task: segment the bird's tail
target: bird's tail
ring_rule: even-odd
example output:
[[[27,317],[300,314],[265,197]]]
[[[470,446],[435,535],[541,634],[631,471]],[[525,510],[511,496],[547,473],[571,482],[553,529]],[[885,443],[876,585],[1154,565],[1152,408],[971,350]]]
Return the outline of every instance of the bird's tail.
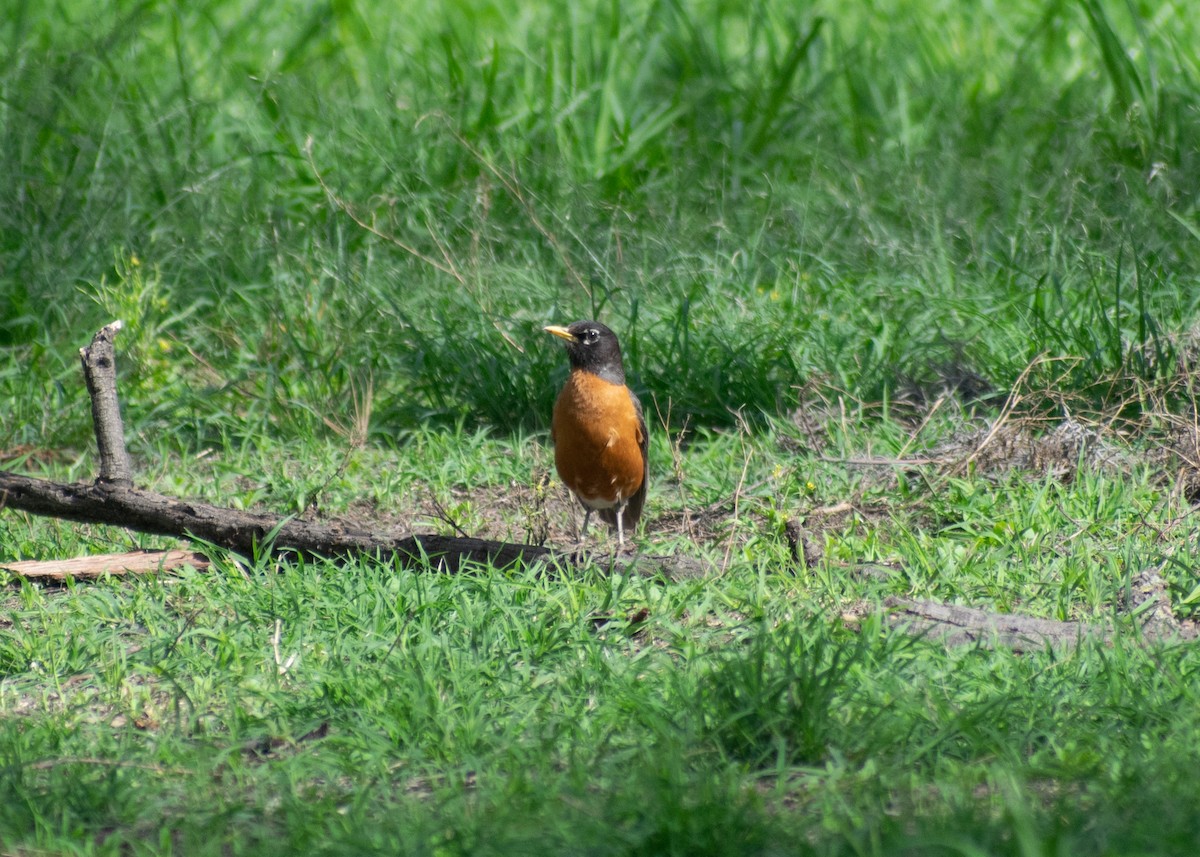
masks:
[[[622,528],[627,538],[631,536],[642,514],[645,496],[644,492],[639,491],[627,502],[622,511]],[[614,530],[617,525],[617,511],[615,507],[595,510],[600,518]]]

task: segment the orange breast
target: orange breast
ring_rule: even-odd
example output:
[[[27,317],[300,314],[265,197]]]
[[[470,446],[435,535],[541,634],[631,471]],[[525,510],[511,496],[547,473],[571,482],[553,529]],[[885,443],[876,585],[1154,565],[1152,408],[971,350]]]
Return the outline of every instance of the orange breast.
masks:
[[[642,449],[643,430],[629,391],[625,386],[606,381],[591,373],[573,369],[554,406],[552,426],[556,468],[564,483],[587,505],[593,508],[609,508],[631,497],[642,485],[645,467]]]

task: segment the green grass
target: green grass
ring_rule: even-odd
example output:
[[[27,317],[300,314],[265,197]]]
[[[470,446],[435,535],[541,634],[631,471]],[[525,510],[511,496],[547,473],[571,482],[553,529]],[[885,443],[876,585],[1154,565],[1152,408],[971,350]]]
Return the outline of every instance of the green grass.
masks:
[[[0,842],[16,853],[1097,854],[1194,853],[1197,655],[1187,644],[1143,645],[1119,604],[1137,572],[1160,563],[1177,616],[1195,618],[1197,588],[1185,442],[1172,432],[1192,425],[1200,265],[1200,68],[1195,17],[1185,3],[881,1],[877,3],[523,2],[257,4],[212,0],[186,5],[15,2],[0,30],[0,460],[6,468],[65,480],[93,477],[90,420],[76,353],[99,325],[120,317],[121,397],[141,484],[226,505],[509,539],[570,543],[577,523],[552,470],[546,423],[566,362],[542,325],[598,316],[619,332],[631,380],[651,417],[652,480],[642,544],[649,551],[699,553],[721,570],[706,581],[673,583],[588,569],[568,578],[482,568],[451,578],[370,558],[340,565],[226,556],[205,574],[44,587],[10,580],[0,638]],[[1119,626],[1115,643],[1033,654],[945,647],[887,628],[875,606],[891,594]],[[854,461],[925,456],[999,416],[1012,422],[1074,418],[1095,426],[1124,454],[1117,468],[873,466]],[[0,559],[66,557],[168,543],[113,528],[72,525],[1,511]],[[784,536],[788,518],[802,520],[821,561],[797,571]],[[852,572],[864,560],[896,569],[881,578]]]

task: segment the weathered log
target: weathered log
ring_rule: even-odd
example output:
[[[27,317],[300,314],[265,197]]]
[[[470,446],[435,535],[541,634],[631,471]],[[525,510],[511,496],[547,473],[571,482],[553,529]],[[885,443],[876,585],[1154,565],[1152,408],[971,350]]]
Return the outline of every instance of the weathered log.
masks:
[[[936,602],[890,597],[884,601],[890,623],[912,633],[937,639],[949,646],[965,645],[1002,646],[1020,652],[1057,645],[1073,645],[1088,637],[1106,639],[1108,630],[1075,622],[1064,622],[1017,614],[1001,614],[973,608]]]
[[[890,625],[910,633],[936,639],[949,646],[974,645],[989,648],[1001,646],[1019,653],[1061,646],[1071,647],[1088,640],[1110,643],[1120,631],[1114,624],[1052,620],[1020,614],[1005,614],[945,603],[890,597],[884,600]],[[1150,599],[1129,604],[1129,614],[1135,617],[1138,630],[1143,640],[1154,642],[1194,640],[1197,635],[1195,626],[1180,624],[1158,598],[1162,588],[1145,582],[1160,578],[1155,569],[1147,569],[1135,577],[1144,582],[1142,591]]]

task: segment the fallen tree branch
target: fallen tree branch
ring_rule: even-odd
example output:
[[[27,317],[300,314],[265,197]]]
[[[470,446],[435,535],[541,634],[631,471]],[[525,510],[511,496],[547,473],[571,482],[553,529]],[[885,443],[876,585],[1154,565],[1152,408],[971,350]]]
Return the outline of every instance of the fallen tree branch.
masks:
[[[1074,645],[1084,638],[1108,639],[1108,630],[1075,622],[1064,622],[1017,614],[1001,614],[978,609],[936,602],[890,597],[883,602],[889,611],[888,620],[893,627],[900,627],[909,632],[937,639],[950,646],[966,645],[1001,646],[1020,652],[1060,645]]]
[[[93,483],[59,483],[0,471],[0,510],[11,509],[72,521],[114,525],[149,534],[199,540],[249,556],[265,550],[286,555],[335,558],[365,555],[396,558],[406,565],[425,565],[441,571],[456,572],[473,565],[508,567],[518,562],[539,563],[567,568],[585,564],[606,566],[616,571],[677,579],[704,576],[711,566],[694,558],[678,556],[615,556],[556,551],[542,546],[428,534],[380,533],[338,523],[313,522],[270,514],[240,511],[197,501],[186,501],[133,486],[117,396],[113,338],[123,325],[118,321],[105,326],[81,352],[83,370],[91,399],[100,463],[100,478]]]
[[[510,566],[519,561],[557,564],[566,567],[589,563],[609,564],[615,570],[665,576],[672,579],[703,576],[709,570],[703,562],[687,557],[612,557],[555,551],[545,547],[480,539],[421,534],[404,535],[374,532],[338,523],[311,522],[262,513],[240,511],[196,501],[183,500],[127,485],[107,483],[57,483],[0,471],[0,508],[18,509],[34,514],[67,520],[114,525],[149,534],[196,539],[250,556],[263,551],[313,557],[344,558],[356,555],[394,556],[407,565],[428,565],[442,571],[457,572],[470,565]]]
[[[1001,645],[1018,653],[1058,646],[1073,646],[1085,640],[1111,643],[1118,632],[1113,625],[1045,619],[1021,614],[1003,614],[963,606],[893,597],[884,600],[890,625],[912,633],[938,639],[949,646],[978,645],[990,648]],[[1149,568],[1133,576],[1131,601],[1125,611],[1134,617],[1143,639],[1151,642],[1186,641],[1198,638],[1195,624],[1178,622],[1166,597],[1166,585],[1156,568]]]

